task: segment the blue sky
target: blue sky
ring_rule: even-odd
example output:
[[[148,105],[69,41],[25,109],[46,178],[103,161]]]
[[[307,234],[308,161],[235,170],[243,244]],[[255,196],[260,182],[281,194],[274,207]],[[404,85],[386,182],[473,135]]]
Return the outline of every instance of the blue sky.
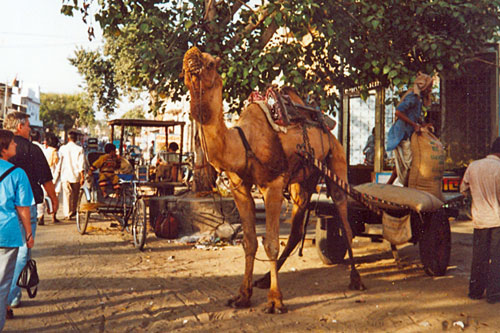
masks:
[[[16,76],[22,82],[32,85],[39,85],[42,93],[75,93],[83,91],[80,87],[82,80],[74,67],[70,65],[67,59],[72,56],[76,47],[81,46],[87,49],[97,49],[100,44],[100,38],[89,43],[87,36],[87,28],[80,17],[68,17],[60,14],[61,0],[0,0],[0,82],[6,82],[10,84]]]

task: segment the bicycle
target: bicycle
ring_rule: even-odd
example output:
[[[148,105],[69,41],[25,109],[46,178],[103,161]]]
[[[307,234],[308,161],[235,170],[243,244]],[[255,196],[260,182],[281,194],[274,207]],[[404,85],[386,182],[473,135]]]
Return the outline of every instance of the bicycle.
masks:
[[[143,197],[138,190],[139,181],[120,174],[120,190],[112,197],[103,198],[102,193],[96,182],[96,177],[92,177],[82,188],[79,194],[76,219],[76,223],[77,229],[80,234],[85,234],[92,214],[96,213],[105,217],[110,217],[119,222],[121,229],[132,233],[134,244],[137,249],[143,250],[147,236],[147,213],[146,204]],[[86,185],[90,182],[90,186]],[[131,223],[128,222],[131,218]]]

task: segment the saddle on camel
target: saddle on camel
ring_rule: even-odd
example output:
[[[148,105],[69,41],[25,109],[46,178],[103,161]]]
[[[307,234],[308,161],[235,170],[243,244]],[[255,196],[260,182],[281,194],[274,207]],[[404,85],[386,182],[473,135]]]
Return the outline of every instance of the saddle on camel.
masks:
[[[183,62],[184,81],[190,93],[190,107],[191,115],[199,125],[202,145],[208,161],[218,172],[225,171],[230,181],[232,193],[240,215],[244,234],[243,239],[243,246],[245,253],[245,271],[238,295],[228,301],[228,305],[237,308],[249,307],[252,294],[254,261],[258,245],[255,226],[255,204],[251,194],[252,185],[256,185],[263,195],[266,214],[266,235],[263,243],[270,266],[270,273],[254,283],[258,287],[269,287],[268,298],[265,311],[269,313],[286,313],[278,278],[278,270],[302,238],[305,212],[320,176],[319,170],[309,163],[305,162],[299,151],[301,149],[314,154],[315,158],[323,161],[328,168],[347,183],[347,168],[345,154],[343,148],[337,139],[310,115],[301,121],[283,124],[285,131],[276,131],[271,125],[259,102],[251,101],[242,111],[236,127],[227,128],[223,119],[222,80],[217,71],[220,60],[194,47],[186,52]],[[350,289],[365,289],[353,262],[351,246],[352,233],[347,217],[347,202],[345,194],[329,180],[327,180],[329,194],[334,201],[340,215],[349,252],[351,268]],[[279,259],[279,218],[285,191],[288,187],[293,202],[291,234]],[[291,88],[286,91],[290,103],[304,106],[303,102]]]

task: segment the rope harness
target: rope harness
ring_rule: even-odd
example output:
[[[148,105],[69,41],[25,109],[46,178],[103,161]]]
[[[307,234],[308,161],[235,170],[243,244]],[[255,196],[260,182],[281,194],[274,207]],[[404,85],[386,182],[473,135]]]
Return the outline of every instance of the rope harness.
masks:
[[[353,186],[346,182],[333,172],[321,161],[317,159],[312,155],[307,153],[302,149],[299,149],[299,154],[304,157],[305,161],[311,164],[319,170],[323,175],[331,180],[338,187],[344,192],[358,202],[359,202],[365,206],[371,211],[380,216],[383,214],[384,210],[374,204],[374,202],[401,209],[408,210],[413,210],[410,206],[397,203],[378,198],[368,194],[363,193],[355,189]],[[454,208],[463,205],[464,197],[457,197],[445,203],[442,207],[449,208]]]

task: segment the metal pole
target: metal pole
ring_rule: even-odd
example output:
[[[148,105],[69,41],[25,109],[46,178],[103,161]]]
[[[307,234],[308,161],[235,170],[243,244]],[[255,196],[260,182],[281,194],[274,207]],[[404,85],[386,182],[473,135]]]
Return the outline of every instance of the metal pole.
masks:
[[[7,100],[8,88],[7,81],[6,81],[4,89],[4,107],[3,114],[3,118],[4,120],[7,114]]]

